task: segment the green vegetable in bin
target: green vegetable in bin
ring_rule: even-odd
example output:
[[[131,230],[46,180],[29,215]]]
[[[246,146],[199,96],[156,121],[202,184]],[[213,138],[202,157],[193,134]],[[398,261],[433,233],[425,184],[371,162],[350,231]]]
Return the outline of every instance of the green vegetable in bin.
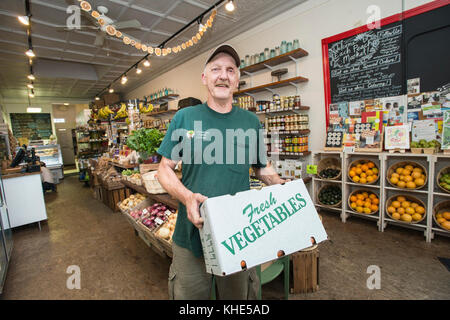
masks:
[[[442,175],[439,179],[439,185],[443,188],[447,190],[450,190],[450,173],[449,173]]]
[[[342,198],[342,193],[340,188],[336,186],[329,186],[321,190],[321,191],[318,196],[319,201],[325,205],[334,205],[340,202]]]
[[[330,168],[322,170],[319,174],[320,177],[326,179],[330,179],[334,178],[338,176],[340,172],[340,169],[333,169]]]

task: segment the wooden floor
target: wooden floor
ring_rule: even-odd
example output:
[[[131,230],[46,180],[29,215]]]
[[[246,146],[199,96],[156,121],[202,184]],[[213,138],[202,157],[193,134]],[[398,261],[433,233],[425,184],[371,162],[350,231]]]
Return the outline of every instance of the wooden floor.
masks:
[[[121,214],[113,212],[100,201],[94,199],[89,188],[84,187],[77,177],[71,176],[65,178],[58,186],[58,192],[45,194],[48,219],[40,232],[36,224],[18,228],[13,233],[14,247],[5,285],[1,299],[167,299],[167,280],[170,261],[154,253],[140,238],[135,236],[133,229]],[[426,243],[422,232],[390,226],[383,233],[378,231],[375,223],[351,217],[344,225],[335,213],[322,212],[323,222],[331,241],[327,241],[319,245],[320,260],[319,267],[319,289],[316,293],[290,295],[290,299],[450,299],[450,273],[437,257],[450,257],[450,238],[438,236],[430,243]],[[263,287],[263,299],[282,299],[284,290],[281,277]],[[81,289],[69,290],[66,285],[68,277],[67,268],[73,265],[79,266],[81,273]],[[381,288],[372,290],[367,288],[367,279],[372,275],[367,272],[369,266],[378,266],[381,273]]]

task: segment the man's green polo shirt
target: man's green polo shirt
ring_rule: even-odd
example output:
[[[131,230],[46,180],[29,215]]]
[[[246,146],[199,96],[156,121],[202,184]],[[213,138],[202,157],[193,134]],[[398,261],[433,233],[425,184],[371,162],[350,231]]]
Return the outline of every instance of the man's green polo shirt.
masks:
[[[265,147],[262,134],[262,129],[258,117],[249,111],[233,106],[229,113],[222,114],[210,109],[206,103],[179,110],[174,116],[158,152],[162,156],[177,161],[182,160],[182,183],[186,188],[195,193],[199,193],[209,198],[249,190],[249,172],[250,166],[259,167],[266,167]],[[192,251],[195,256],[199,257],[203,255],[201,242],[198,229],[188,220],[185,206],[179,202],[177,223],[172,240],[178,245]]]

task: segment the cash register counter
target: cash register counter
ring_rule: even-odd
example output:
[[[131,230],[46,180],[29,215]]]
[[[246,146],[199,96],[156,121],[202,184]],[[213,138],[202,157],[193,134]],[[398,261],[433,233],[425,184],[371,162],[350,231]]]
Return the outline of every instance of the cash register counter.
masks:
[[[5,193],[6,203],[8,209],[10,222],[12,228],[32,223],[38,222],[40,230],[40,221],[47,220],[47,216],[41,179],[40,172],[33,172],[31,173],[14,173],[2,175],[3,184]]]

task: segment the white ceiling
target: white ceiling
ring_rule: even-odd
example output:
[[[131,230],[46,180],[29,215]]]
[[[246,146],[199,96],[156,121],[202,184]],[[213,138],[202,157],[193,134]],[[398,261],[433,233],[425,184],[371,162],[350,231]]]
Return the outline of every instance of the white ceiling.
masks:
[[[125,71],[143,57],[145,53],[123,43],[121,39],[107,36],[102,46],[94,45],[97,29],[67,30],[66,21],[69,15],[66,11],[69,4],[78,4],[77,0],[31,0],[32,39],[33,49],[37,56],[34,60],[36,65],[35,72],[37,78],[34,82],[36,98],[82,100],[91,99]],[[225,11],[224,7],[220,7],[212,28],[207,31],[201,41],[196,45],[176,54],[171,54],[164,57],[151,56],[152,66],[139,75],[134,72],[127,74],[129,79],[125,90],[130,90],[150,80],[248,29],[307,0],[235,0],[237,8],[232,14]],[[109,9],[107,16],[116,21],[123,21],[137,19],[142,26],[138,29],[127,29],[122,31],[144,43],[155,46],[159,45],[215,3],[218,0],[89,0],[94,9],[101,5]],[[26,77],[29,72],[28,59],[24,53],[28,49],[26,27],[19,23],[17,16],[25,14],[25,0],[0,1],[0,95],[5,99],[18,99],[29,100],[26,85],[29,81]],[[188,40],[197,33],[198,26],[193,24],[165,46],[170,47]],[[41,73],[39,69],[40,59],[44,70],[54,61],[58,61],[62,72],[49,72]],[[91,68],[98,78],[93,81],[91,75],[83,76],[81,71]],[[82,15],[81,26],[93,26],[86,18]],[[113,86],[118,93],[125,88],[117,82]],[[64,62],[70,62],[64,75]],[[80,72],[69,72],[75,68]],[[210,13],[205,16],[204,23]]]

